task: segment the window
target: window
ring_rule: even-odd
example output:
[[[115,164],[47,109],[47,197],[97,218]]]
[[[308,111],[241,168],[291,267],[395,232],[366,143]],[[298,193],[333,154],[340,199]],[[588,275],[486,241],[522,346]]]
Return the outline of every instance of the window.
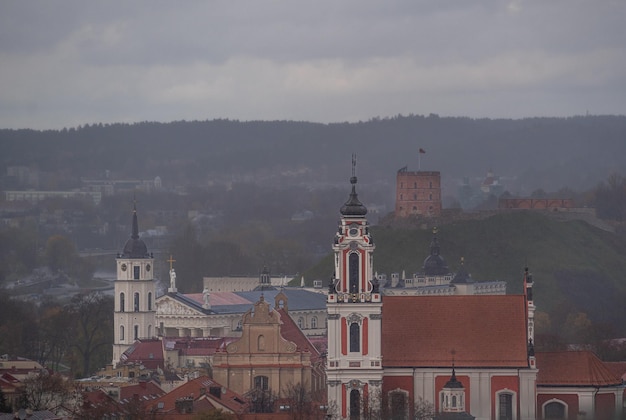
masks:
[[[136,325],[134,327],[134,340],[138,340],[139,336],[139,327],[140,326]]]
[[[360,418],[360,393],[358,390],[354,389],[350,391],[350,420],[359,420]]]
[[[429,195],[429,200],[433,201],[432,200],[432,196],[433,197],[432,193],[430,194]]]
[[[152,309],[152,294],[150,291],[148,294],[148,311],[151,311]]]
[[[147,336],[149,338],[153,337],[152,336],[152,326],[150,325],[148,325]]]
[[[124,326],[120,326],[119,334],[120,340],[120,341],[124,341],[125,337],[124,336]]]
[[[267,376],[256,376],[254,379],[254,385],[256,389],[267,390],[269,389],[269,385],[268,378]]]
[[[500,393],[498,399],[498,414],[499,412],[498,419],[501,420],[513,420],[513,395],[509,393]]]
[[[414,182],[414,188],[417,188],[417,184],[418,183]]]
[[[565,404],[560,401],[552,400],[544,405],[544,419],[563,419],[567,418],[567,408]]]
[[[120,293],[120,298],[119,296],[120,302],[120,312],[124,312],[125,310],[125,297],[124,293]]]
[[[350,289],[350,293],[358,293],[359,289],[359,255],[356,253],[351,253],[349,256],[349,278],[350,282],[349,285]]]
[[[407,398],[408,394],[404,392],[400,391],[394,391],[389,394],[390,396],[389,401],[390,405],[391,419],[394,420],[404,420],[408,418],[407,414],[408,414]]]
[[[413,200],[417,200],[417,194],[414,194],[413,196]]]
[[[313,316],[315,317],[312,317],[311,322],[311,327],[312,329],[316,329],[317,327],[317,317]]]
[[[140,278],[140,266],[134,266],[133,269],[134,274],[134,278],[135,280],[139,280]]]
[[[134,311],[137,312],[139,311],[139,294],[140,293],[136,292],[134,294]]]
[[[360,350],[360,327],[358,323],[354,322],[350,324],[350,352],[359,352]]]
[[[301,317],[299,317],[297,321],[297,324],[300,329],[303,329],[304,327],[304,319]]]

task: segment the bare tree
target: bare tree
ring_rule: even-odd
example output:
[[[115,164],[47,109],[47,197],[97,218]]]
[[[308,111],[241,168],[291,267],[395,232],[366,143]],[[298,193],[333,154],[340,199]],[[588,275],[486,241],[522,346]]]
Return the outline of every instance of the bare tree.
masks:
[[[43,370],[37,374],[29,377],[22,382],[23,386],[20,401],[20,405],[24,408],[28,408],[34,410],[52,410],[63,405],[73,397],[74,393],[73,383],[58,373],[50,373],[45,370]]]

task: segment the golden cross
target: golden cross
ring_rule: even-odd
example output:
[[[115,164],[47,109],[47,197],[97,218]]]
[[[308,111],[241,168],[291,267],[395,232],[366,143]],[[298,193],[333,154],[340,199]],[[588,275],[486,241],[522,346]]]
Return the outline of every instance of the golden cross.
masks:
[[[173,258],[171,254],[170,253],[170,258],[166,261],[170,263],[170,269],[171,271],[173,267],[173,263],[177,261],[174,259]]]

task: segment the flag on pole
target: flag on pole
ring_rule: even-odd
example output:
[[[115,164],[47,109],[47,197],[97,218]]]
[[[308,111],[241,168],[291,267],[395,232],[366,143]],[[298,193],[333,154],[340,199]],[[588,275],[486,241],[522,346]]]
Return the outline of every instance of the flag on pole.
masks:
[[[419,152],[420,154],[424,154],[426,153],[424,149],[423,148],[419,148]]]

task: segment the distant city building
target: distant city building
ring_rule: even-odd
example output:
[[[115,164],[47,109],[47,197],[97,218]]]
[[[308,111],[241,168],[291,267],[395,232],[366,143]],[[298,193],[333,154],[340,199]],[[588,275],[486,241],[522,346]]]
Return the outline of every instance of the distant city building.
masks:
[[[465,266],[464,259],[461,259],[460,269],[455,273],[451,272],[441,252],[437,236],[437,228],[433,228],[433,238],[430,245],[430,253],[424,261],[422,271],[414,274],[410,277],[402,276],[397,273],[392,273],[390,281],[383,277],[378,278],[384,296],[403,295],[459,295],[506,294],[506,281],[474,281]]]
[[[102,199],[102,193],[94,191],[82,191],[78,190],[70,191],[52,191],[30,190],[24,190],[20,191],[5,191],[5,201],[28,201],[34,203],[51,198],[57,198],[88,199],[92,200],[94,204],[99,205]]]
[[[548,210],[571,209],[575,207],[574,199],[560,198],[501,198],[499,201],[499,209],[525,209],[544,210]]]
[[[442,206],[441,193],[441,179],[440,172],[436,171],[408,171],[406,166],[397,172],[396,189],[395,217],[403,218],[416,215],[431,217],[437,217],[441,215]]]

